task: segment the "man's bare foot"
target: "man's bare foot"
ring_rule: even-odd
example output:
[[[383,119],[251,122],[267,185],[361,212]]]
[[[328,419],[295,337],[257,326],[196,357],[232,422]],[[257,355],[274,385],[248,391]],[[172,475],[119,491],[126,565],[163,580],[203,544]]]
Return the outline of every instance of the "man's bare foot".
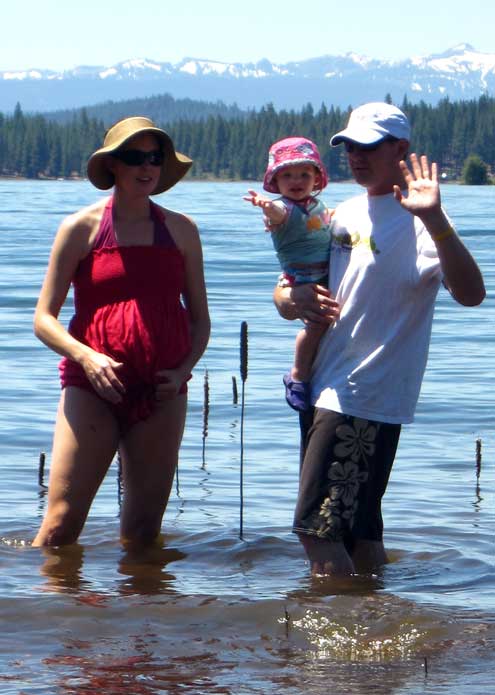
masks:
[[[386,564],[388,560],[383,543],[382,541],[360,540],[356,542],[352,555],[352,560],[356,568],[359,573],[370,573]]]
[[[355,573],[355,571],[353,563],[342,542],[333,542],[329,541],[305,534],[298,534],[299,539],[304,548],[309,560],[312,574],[325,575],[347,576]]]

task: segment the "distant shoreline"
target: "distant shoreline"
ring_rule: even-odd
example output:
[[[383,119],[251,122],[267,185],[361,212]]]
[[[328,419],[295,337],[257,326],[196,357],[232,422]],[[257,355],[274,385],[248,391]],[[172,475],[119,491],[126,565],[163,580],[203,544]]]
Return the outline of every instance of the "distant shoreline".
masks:
[[[84,177],[77,176],[63,177],[51,177],[45,176],[33,178],[28,177],[19,175],[12,175],[0,174],[0,180],[27,181],[46,181],[50,182],[57,181],[87,181],[88,179]]]
[[[0,175],[0,180],[11,181],[18,181],[61,182],[87,182],[88,178],[75,176],[65,177],[42,177],[34,178],[12,175]],[[197,183],[243,183],[250,184],[261,183],[261,181],[219,178],[208,176],[203,178],[193,178],[187,177],[181,180],[184,182]],[[353,178],[334,181],[330,181],[329,186],[340,184],[349,184],[356,183]],[[441,180],[442,185],[454,184],[463,185],[460,179],[450,179],[446,180]]]

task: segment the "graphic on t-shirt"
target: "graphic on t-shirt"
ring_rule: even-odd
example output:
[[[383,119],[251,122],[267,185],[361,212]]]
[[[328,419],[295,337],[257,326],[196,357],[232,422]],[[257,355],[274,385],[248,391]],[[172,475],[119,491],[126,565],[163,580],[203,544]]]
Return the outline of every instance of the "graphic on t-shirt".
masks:
[[[341,248],[351,250],[359,246],[364,246],[370,249],[374,254],[378,254],[381,252],[377,247],[374,239],[371,235],[363,236],[357,231],[351,234],[348,232],[338,233],[340,232],[333,232],[332,239],[332,244]]]

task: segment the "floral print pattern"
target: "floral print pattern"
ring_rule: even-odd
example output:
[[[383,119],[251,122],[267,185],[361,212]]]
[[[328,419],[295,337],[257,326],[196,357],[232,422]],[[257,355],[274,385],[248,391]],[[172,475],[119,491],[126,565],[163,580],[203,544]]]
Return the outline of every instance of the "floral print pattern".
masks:
[[[320,537],[335,541],[341,541],[345,531],[352,528],[358,504],[358,498],[361,485],[368,480],[368,459],[375,453],[375,443],[380,425],[360,418],[349,417],[346,424],[339,425],[336,430],[338,441],[333,448],[333,458],[328,468],[328,485],[325,496],[319,508],[314,511],[304,522],[304,526],[313,533]]]
[[[359,418],[353,418],[352,425],[346,424],[340,425],[336,431],[337,435],[342,441],[335,446],[334,452],[337,457],[342,457],[349,456],[352,462],[357,462],[362,457],[366,459],[374,454],[377,431],[377,425],[372,425],[366,420]]]

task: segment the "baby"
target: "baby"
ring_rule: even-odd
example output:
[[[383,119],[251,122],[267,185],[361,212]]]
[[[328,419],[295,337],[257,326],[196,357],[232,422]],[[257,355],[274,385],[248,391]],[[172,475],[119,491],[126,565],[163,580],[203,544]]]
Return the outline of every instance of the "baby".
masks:
[[[328,176],[317,147],[311,140],[301,137],[289,137],[276,142],[270,147],[268,165],[264,176],[263,189],[280,195],[274,199],[259,195],[252,189],[244,199],[261,208],[264,214],[266,228],[270,233],[282,271],[279,281],[280,286],[291,286],[304,283],[312,283],[327,286],[330,245],[330,221],[332,213],[317,196],[328,184]],[[291,371],[283,377],[286,390],[286,400],[293,409],[303,411],[310,407],[310,378],[312,365],[322,334],[327,329],[325,325],[308,322],[297,336],[294,361]]]

